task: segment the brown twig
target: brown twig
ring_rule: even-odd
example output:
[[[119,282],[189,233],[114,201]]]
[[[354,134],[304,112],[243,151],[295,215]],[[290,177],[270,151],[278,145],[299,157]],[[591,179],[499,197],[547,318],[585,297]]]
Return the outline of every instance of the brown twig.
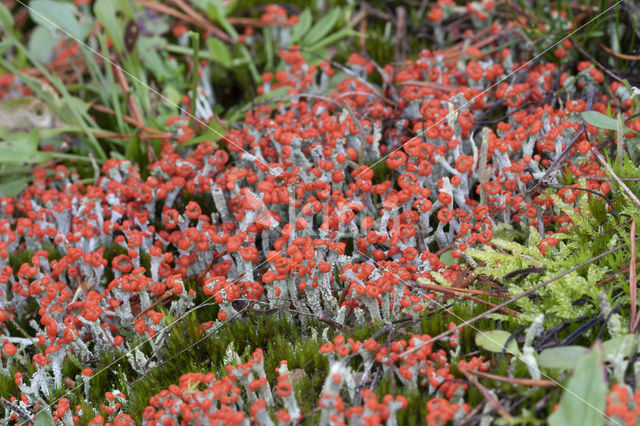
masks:
[[[481,295],[489,297],[493,297],[504,298],[511,297],[511,295],[506,291],[489,292],[489,291],[468,288],[448,287],[444,287],[436,285],[435,287],[447,289],[447,288],[455,292],[459,292],[473,294]],[[421,286],[434,286],[431,284],[416,283]],[[433,291],[437,291],[439,290],[433,289],[428,289]]]
[[[492,29],[488,28],[488,27],[474,34],[471,40],[480,40],[473,44],[467,45],[469,38],[443,51],[443,59],[444,61],[455,59],[460,55],[470,48],[475,48],[479,49],[482,47],[486,46],[502,36],[505,31],[511,31],[516,25],[509,23],[500,33],[488,35]],[[474,56],[474,58],[484,56],[484,53],[478,56]]]
[[[614,79],[620,82],[624,82],[621,78],[612,72],[598,61],[583,48],[580,43],[575,40],[575,38],[572,38],[572,42],[577,49],[586,57],[599,68],[603,70],[607,74]],[[588,15],[589,16],[588,12],[584,12]]]
[[[596,283],[596,286],[600,287],[609,283],[614,280],[615,280],[616,276],[616,275],[629,272],[630,268],[631,268],[631,264],[628,265],[615,271],[610,273],[611,275],[607,277]],[[640,262],[640,258],[639,258],[635,260],[636,264]]]
[[[423,81],[419,81],[409,80],[410,81],[405,81],[397,83],[398,85],[403,86],[408,86],[425,87],[437,90],[449,92],[453,92],[459,89],[458,88],[448,85],[437,83]]]
[[[157,299],[148,307],[139,313],[138,314],[134,319],[134,323],[140,319],[145,315],[151,310],[158,305],[169,299],[172,295],[173,293],[173,289],[169,289],[161,296]]]
[[[15,413],[28,424],[31,425],[33,424],[30,413],[25,411],[19,406],[0,396],[0,404],[5,407],[5,409],[13,411]]]
[[[144,7],[153,11],[172,16],[180,20],[193,25],[200,27],[200,25],[198,21],[185,14],[166,5],[160,2],[149,0],[134,0],[135,2]]]
[[[147,138],[151,139],[164,138],[171,138],[176,137],[172,134],[144,126],[141,129],[148,133],[152,133],[149,135],[141,135],[140,138],[143,139]],[[92,104],[91,108],[111,115],[115,115],[117,113],[115,111],[105,106],[98,104]],[[132,125],[137,127],[139,125],[134,118],[125,115],[121,115],[124,121]]]
[[[136,127],[141,128],[141,129],[145,127],[143,119],[138,106],[133,96],[130,92],[130,88],[124,74],[123,69],[119,66],[114,66],[118,80],[118,82],[124,95],[128,97],[128,102],[130,111],[135,122]]]
[[[615,52],[601,42],[600,41],[599,45],[605,52],[620,59],[633,61],[637,61],[640,60],[640,56],[636,55],[632,55],[620,53]]]
[[[226,33],[212,24],[206,19],[196,12],[183,0],[171,0],[173,4],[179,7],[185,14],[189,16],[194,20],[199,23],[202,28],[209,33],[222,40],[232,44],[234,43],[233,39]]]
[[[465,378],[475,385],[480,391],[484,397],[494,410],[509,423],[511,420],[511,416],[490,391],[480,383],[476,378],[471,375],[471,371],[463,367],[458,366],[458,371],[465,376]]]
[[[226,17],[227,21],[232,25],[237,26],[253,27],[258,28],[279,27],[283,27],[292,26],[287,22],[277,22],[275,21],[271,22],[267,22],[257,18],[241,17]]]
[[[220,252],[215,252],[211,261],[208,265],[196,278],[196,282],[198,285],[202,285],[207,274],[217,261],[228,253],[225,249],[224,251]]]
[[[180,0],[172,2],[182,9],[183,12],[179,11],[160,2],[148,0],[133,0],[138,4],[148,9],[171,16],[190,24],[198,27],[222,40],[223,40],[229,43],[234,43],[230,36],[223,31],[213,25],[207,20],[194,11],[189,5]]]
[[[71,58],[61,62],[55,61],[44,66],[46,70],[51,72],[62,73],[67,72],[72,70],[74,66],[81,67],[86,65],[84,58]],[[37,68],[29,68],[21,71],[26,75],[33,77],[38,77],[42,76],[41,71]]]
[[[481,304],[492,307],[496,307],[497,305],[487,301],[471,296],[453,288],[449,288],[436,285],[417,283],[413,284],[418,287],[423,289],[437,292],[446,294],[446,295],[458,297]],[[498,310],[504,313],[517,317],[519,316],[519,313],[510,309],[506,308],[499,308]],[[449,298],[445,298],[440,302],[444,303]]]
[[[454,243],[453,242],[446,245],[446,246],[440,249],[434,253],[436,257],[440,257],[443,254],[449,250],[453,247]]]
[[[128,95],[128,100],[129,108],[137,127],[141,129],[145,129],[143,118],[133,94],[131,92],[121,67],[115,66],[119,83],[123,92],[123,94]],[[145,130],[142,130],[139,136],[145,143],[149,164],[152,164],[158,161],[156,154],[146,136]]]
[[[555,387],[559,385],[551,380],[541,380],[518,378],[512,378],[501,376],[479,371],[471,370],[467,370],[469,373],[479,377],[491,380],[499,381],[515,385],[531,386],[542,387]]]
[[[348,333],[353,331],[351,327],[345,325],[331,319],[327,318],[323,316],[320,316],[315,318],[319,319],[318,320],[342,332],[343,333]]]

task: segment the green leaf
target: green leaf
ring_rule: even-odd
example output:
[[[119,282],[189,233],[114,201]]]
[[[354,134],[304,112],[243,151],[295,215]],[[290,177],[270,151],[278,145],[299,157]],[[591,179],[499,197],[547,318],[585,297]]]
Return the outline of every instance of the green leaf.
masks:
[[[73,37],[82,41],[91,29],[85,25],[81,25],[76,16],[77,10],[75,6],[71,3],[62,2],[50,0],[31,0],[29,10],[32,20],[53,32],[60,28]]]
[[[167,65],[158,52],[157,48],[163,48],[166,44],[166,39],[162,37],[156,36],[154,37],[140,37],[137,41],[136,46],[138,54],[142,62],[147,69],[151,70],[158,80],[165,81],[169,79],[172,75],[166,70],[168,69]]]
[[[0,42],[0,55],[2,55],[8,50],[13,47],[10,41],[9,40],[5,40]]]
[[[219,0],[203,0],[196,2],[201,4],[201,9],[206,9],[209,14],[209,17],[214,21],[218,22],[226,17],[226,10],[224,4]]]
[[[193,145],[196,145],[206,141],[210,141],[215,142],[222,138],[228,131],[214,118],[208,124],[208,129],[203,134],[188,141],[180,145],[181,148]]]
[[[175,86],[167,84],[164,88],[163,96],[168,99],[168,102],[163,102],[163,105],[173,109],[177,105],[181,104],[182,94]]]
[[[138,137],[139,135],[139,129],[137,129],[132,135],[126,146],[125,153],[125,158],[133,162],[137,162],[140,155],[140,142]]]
[[[150,36],[166,34],[172,28],[167,15],[162,14],[154,15],[150,15],[148,9],[141,8],[135,12],[135,16],[134,21],[143,20],[144,24],[144,36]],[[166,45],[166,38],[164,41]]]
[[[34,426],[54,426],[54,421],[51,412],[48,408],[47,408],[40,410],[36,415],[35,421],[33,425]]]
[[[548,419],[548,423],[552,426],[600,426],[604,424],[605,398],[607,394],[607,386],[604,378],[602,360],[602,350],[596,346],[589,352],[583,355],[577,360],[574,372],[564,391],[558,408]]]
[[[629,94],[629,95],[633,97],[635,94],[633,88],[627,79],[623,79],[622,81]]]
[[[28,134],[10,141],[6,141],[0,142],[0,164],[14,164],[18,163],[21,165],[46,162],[52,158],[52,154],[38,151],[39,133],[36,128]]]
[[[440,261],[442,262],[448,267],[452,264],[456,262],[456,259],[451,255],[452,249],[448,250],[440,255]]]
[[[5,5],[1,3],[0,4],[0,26],[4,28],[8,31],[13,28],[14,24],[12,15]]]
[[[337,8],[332,9],[314,25],[309,31],[302,41],[302,45],[309,46],[315,44],[328,34],[335,25],[338,20],[340,16],[341,10],[338,6]]]
[[[120,22],[116,14],[121,5],[121,1],[111,0],[97,0],[94,6],[94,13],[104,28],[118,53],[122,54],[124,47],[123,43],[124,33],[124,23]]]
[[[233,38],[237,38],[237,33],[233,26],[229,22],[226,17],[227,15],[227,10],[225,6],[221,0],[206,0],[200,3],[204,3],[202,7],[206,11],[209,18],[220,25],[224,31],[228,34]]]
[[[617,122],[616,120],[601,113],[596,111],[583,111],[582,114],[583,119],[589,124],[599,128],[611,130],[617,130]]]
[[[306,8],[299,16],[299,22],[293,27],[292,31],[291,42],[295,43],[302,38],[303,35],[307,33],[312,23],[312,16],[310,8]]]
[[[587,352],[588,348],[581,346],[570,345],[572,346],[564,346],[549,348],[542,351],[538,356],[537,361],[539,366],[543,368],[558,369],[564,370],[574,368],[576,360]]]
[[[49,63],[53,58],[53,48],[59,43],[62,38],[56,33],[53,33],[48,29],[43,26],[39,25],[32,32],[28,42],[28,49],[37,60],[44,63]]]
[[[611,355],[617,355],[619,351],[622,351],[624,357],[630,356],[633,351],[634,347],[635,335],[631,334],[627,334],[625,335],[619,336],[609,340],[602,343],[603,351],[605,360]]]
[[[15,197],[20,194],[29,183],[31,179],[28,177],[20,177],[22,178],[15,179],[5,183],[0,184],[0,196]]]
[[[207,44],[210,52],[215,61],[219,63],[225,67],[231,67],[231,55],[225,43],[218,39],[210,36],[207,40]]]
[[[475,338],[475,344],[490,352],[501,353],[505,344],[511,335],[509,332],[502,330],[488,330],[490,331],[479,332]],[[516,341],[513,338],[509,343],[506,352],[517,356],[521,354]]]

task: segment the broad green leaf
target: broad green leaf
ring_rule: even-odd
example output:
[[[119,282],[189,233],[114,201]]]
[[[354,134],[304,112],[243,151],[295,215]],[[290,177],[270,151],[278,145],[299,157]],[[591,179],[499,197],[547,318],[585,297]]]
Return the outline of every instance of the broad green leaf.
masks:
[[[456,260],[451,254],[452,250],[448,250],[440,255],[440,261],[444,263],[447,267],[456,262]]]
[[[335,25],[338,20],[340,16],[341,10],[338,6],[337,8],[332,9],[314,25],[309,31],[302,41],[302,45],[309,46],[315,44],[328,34]]]
[[[625,335],[619,336],[609,340],[602,343],[603,351],[605,360],[611,355],[616,355],[620,351],[624,351],[622,352],[625,357],[630,356],[633,351],[634,347],[635,336],[632,334],[627,334]]]
[[[302,38],[303,35],[305,35],[311,26],[312,22],[312,16],[310,8],[306,8],[299,16],[299,22],[293,27],[292,31],[291,42],[295,43]]]
[[[0,163],[7,164],[17,164],[24,165],[49,161],[53,156],[49,153],[38,151],[39,134],[36,128],[28,134],[21,136],[9,141],[0,142]]]
[[[538,356],[537,361],[539,366],[543,368],[558,369],[564,370],[573,368],[575,366],[576,360],[587,352],[588,348],[581,346],[570,345],[572,346],[563,346],[544,349]]]
[[[15,197],[20,194],[29,183],[31,179],[28,177],[23,177],[21,178],[15,179],[5,183],[0,183],[0,197],[2,196]]]
[[[548,423],[552,426],[602,426],[604,422],[605,399],[608,389],[604,378],[601,349],[596,346],[589,352],[581,356],[576,362],[574,371],[562,395],[558,408],[548,419]]]
[[[183,94],[173,85],[166,85],[164,88],[163,96],[168,99],[168,102],[163,102],[164,105],[171,108],[175,108],[175,105],[180,105]]]
[[[617,130],[617,124],[616,120],[601,113],[596,111],[583,111],[582,114],[583,119],[589,124],[599,128],[611,130]]]
[[[218,39],[210,36],[207,40],[207,44],[210,52],[215,61],[219,63],[225,67],[229,67],[231,64],[231,55],[225,43]]]
[[[39,411],[36,415],[35,421],[33,425],[34,426],[54,426],[54,421],[51,412],[48,408],[44,408]]]
[[[43,26],[39,25],[32,31],[28,44],[28,48],[31,53],[39,62],[48,63],[53,59],[53,48],[59,43],[62,38],[56,33],[52,33],[49,29]]]
[[[482,348],[490,352],[501,353],[505,344],[511,335],[509,332],[502,330],[488,330],[490,331],[479,332],[475,338],[475,343]],[[509,343],[506,352],[517,356],[521,354],[516,341],[513,338]]]
[[[77,8],[71,3],[49,0],[31,0],[29,10],[32,20],[53,32],[60,28],[73,37],[82,41],[91,29],[86,26],[81,25],[76,16]]]

